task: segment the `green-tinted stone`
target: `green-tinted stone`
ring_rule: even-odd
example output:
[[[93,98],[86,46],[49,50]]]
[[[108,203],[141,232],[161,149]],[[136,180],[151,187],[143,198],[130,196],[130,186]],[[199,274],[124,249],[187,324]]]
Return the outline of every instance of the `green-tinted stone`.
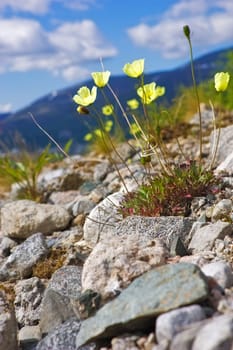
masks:
[[[182,306],[198,302],[206,298],[208,294],[208,288],[206,278],[197,265],[186,263],[179,263],[162,266],[149,271],[133,281],[131,285],[127,288],[116,298],[104,306],[92,317],[84,321],[76,340],[76,347],[99,338],[105,338],[115,336],[120,333],[126,331],[144,329],[153,323],[156,316],[160,314],[176,308]]]

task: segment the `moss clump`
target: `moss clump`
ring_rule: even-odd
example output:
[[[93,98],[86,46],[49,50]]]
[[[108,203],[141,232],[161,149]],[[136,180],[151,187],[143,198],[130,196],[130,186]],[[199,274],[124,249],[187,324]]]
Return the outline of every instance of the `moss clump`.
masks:
[[[33,268],[33,276],[39,278],[50,279],[54,272],[60,268],[61,267],[62,267],[67,255],[67,253],[66,249],[62,248],[54,248],[56,249],[51,249],[51,250],[48,256],[44,259],[36,264]]]
[[[6,296],[7,299],[10,305],[14,305],[15,295],[14,284],[12,283],[7,282],[4,282],[0,283],[0,291],[3,291]]]

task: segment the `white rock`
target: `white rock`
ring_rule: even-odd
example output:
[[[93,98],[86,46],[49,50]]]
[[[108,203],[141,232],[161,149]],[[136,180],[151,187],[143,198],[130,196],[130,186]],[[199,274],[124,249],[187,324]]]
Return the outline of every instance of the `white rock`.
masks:
[[[160,239],[153,239],[141,240],[140,236],[136,235],[128,235],[130,236],[117,237],[113,237],[109,240],[101,241],[96,245],[84,264],[82,276],[82,290],[92,289],[101,294],[102,298],[105,299],[115,294],[128,285],[133,279],[154,267],[164,264],[169,253]]]
[[[226,158],[226,159],[222,161],[214,171],[216,175],[221,174],[219,173],[225,172],[229,174],[232,174],[233,172],[233,152],[231,152]]]
[[[230,215],[232,210],[232,201],[229,199],[223,199],[215,205],[212,212],[212,219],[216,221],[217,220],[224,218]]]
[[[87,217],[83,228],[84,232],[84,238],[87,243],[93,248],[98,241],[100,237],[100,235],[103,236],[113,229],[117,223],[122,219],[122,215],[120,215],[118,211],[119,207],[119,203],[123,200],[123,193],[117,192],[107,197],[96,206],[90,213]]]
[[[41,334],[40,329],[38,325],[33,325],[35,326],[25,326],[20,329],[18,335],[19,344],[23,346],[30,343],[38,342],[41,338]]]
[[[216,161],[217,165],[221,164],[221,163],[226,161],[226,159],[231,155],[232,157],[233,141],[233,136],[232,138],[233,132],[233,125],[230,125],[226,127],[221,129],[220,134],[219,142],[216,157]],[[213,142],[213,134],[212,132],[211,139],[212,144]]]
[[[195,322],[201,321],[206,317],[204,312],[200,305],[190,305],[192,306],[182,307],[178,309],[167,312],[159,316],[156,321],[156,338],[159,343],[165,340],[171,341],[175,335],[183,330],[187,326]]]
[[[233,275],[232,270],[230,264],[224,261],[216,261],[218,262],[214,262],[204,265],[201,269],[206,276],[209,276],[214,278],[219,285],[223,288],[230,288],[233,284]]]
[[[211,223],[197,230],[194,234],[189,245],[188,249],[192,251],[193,255],[195,253],[201,252],[205,250],[211,250],[213,247],[216,239],[220,239],[225,237],[227,235],[231,235],[232,231],[232,225],[226,222],[218,221],[214,223]]]
[[[231,344],[232,346],[233,340],[233,314],[227,314],[225,315],[217,316],[212,319],[205,325],[201,329],[198,333],[194,341],[192,346],[192,350],[198,350],[202,349],[209,350],[232,349]]]
[[[1,229],[5,235],[12,238],[23,239],[27,238],[33,234],[39,232],[46,234],[52,234],[54,231],[61,230],[67,227],[71,219],[71,217],[67,210],[63,207],[58,205],[44,204],[38,204],[32,201],[28,200],[20,200],[8,203],[1,208]]]

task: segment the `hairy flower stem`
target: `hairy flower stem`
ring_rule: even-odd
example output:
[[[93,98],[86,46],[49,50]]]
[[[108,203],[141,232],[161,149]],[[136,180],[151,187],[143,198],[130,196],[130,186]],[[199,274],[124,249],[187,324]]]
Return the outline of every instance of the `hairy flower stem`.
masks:
[[[129,168],[129,167],[120,154],[117,150],[114,144],[110,135],[105,131],[103,123],[98,113],[94,107],[92,107],[95,112],[95,116],[98,124],[100,128],[102,135],[102,139],[105,145],[107,151],[108,150],[109,151],[109,147],[106,141],[106,136],[108,140],[109,141],[112,148],[115,153],[119,158],[123,164],[125,164],[126,167],[132,177],[138,186],[139,186],[139,184],[137,180]],[[116,163],[109,152],[108,153],[108,154],[110,161],[115,168],[124,186],[127,193],[129,192],[126,185],[124,180],[116,164]]]
[[[131,124],[126,112],[125,111],[119,99],[112,88],[111,87],[109,83],[108,82],[107,86],[110,91],[112,94],[115,100],[121,111],[123,116],[127,123],[129,127],[130,128],[131,128]],[[135,150],[135,147],[127,140],[126,139],[127,144],[134,150]],[[137,139],[135,135],[134,135],[136,142],[137,140]]]
[[[194,92],[196,96],[197,106],[199,118],[199,163],[201,167],[202,159],[202,116],[200,106],[200,101],[197,86],[195,75],[194,66],[193,54],[192,45],[190,37],[190,33],[189,29],[187,32],[188,25],[184,27],[184,32],[186,37],[188,41],[190,53],[191,72],[192,76],[194,91]]]
[[[213,132],[214,130],[213,136],[214,134],[213,146],[212,150],[211,161],[209,166],[209,170],[211,170],[214,166],[214,164],[216,159],[219,143],[220,139],[220,135],[221,129],[220,127],[217,132],[216,123],[216,118],[215,114],[214,107],[211,101],[209,101],[212,110],[213,128]]]
[[[39,129],[51,140],[60,151],[63,155],[69,159],[71,159],[70,157],[63,149],[53,137],[38,123],[34,116],[31,112],[28,112],[28,113],[32,120]]]
[[[115,112],[115,109],[113,108],[112,114],[115,124],[117,128],[118,136],[119,137],[122,139],[123,138],[125,138],[125,136],[121,126],[118,120],[117,116]],[[101,91],[101,92],[105,101],[105,103],[110,105],[111,103],[103,90],[102,88]]]

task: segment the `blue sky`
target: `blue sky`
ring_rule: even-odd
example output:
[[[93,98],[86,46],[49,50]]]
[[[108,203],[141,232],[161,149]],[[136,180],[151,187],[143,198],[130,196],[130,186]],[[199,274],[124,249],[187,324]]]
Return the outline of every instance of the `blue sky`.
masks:
[[[102,70],[98,59],[102,58],[106,69],[110,70],[113,75],[122,74],[122,68],[124,64],[138,58],[145,58],[145,71],[148,72],[171,69],[189,60],[188,46],[182,32],[183,25],[187,24],[191,27],[194,55],[198,56],[213,50],[233,46],[233,0],[227,0],[124,0],[0,0],[0,112],[14,111],[24,107],[43,95],[74,84],[81,82],[90,77],[90,72]]]

